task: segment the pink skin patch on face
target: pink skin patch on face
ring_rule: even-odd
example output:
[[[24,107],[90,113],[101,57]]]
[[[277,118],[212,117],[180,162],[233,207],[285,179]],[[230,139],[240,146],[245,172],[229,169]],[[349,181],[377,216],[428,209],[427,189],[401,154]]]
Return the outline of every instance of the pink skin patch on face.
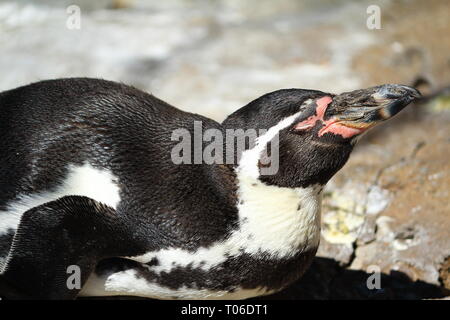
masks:
[[[314,127],[317,121],[321,121],[324,126],[325,127],[321,128],[318,134],[320,137],[329,132],[338,135],[342,136],[344,138],[349,138],[355,135],[359,134],[365,130],[362,128],[353,128],[340,124],[336,118],[332,118],[328,120],[324,120],[324,116],[328,105],[332,102],[332,98],[330,96],[326,96],[316,100],[317,107],[315,115],[309,117],[303,121],[298,123],[295,127],[296,130],[305,130]]]
[[[328,132],[332,133],[336,135],[340,135],[344,138],[349,138],[355,135],[362,133],[364,130],[359,128],[354,128],[343,125],[337,122],[332,122],[336,120],[329,120],[331,121],[326,121],[324,122],[325,126],[319,132],[319,136],[323,136],[324,134]]]

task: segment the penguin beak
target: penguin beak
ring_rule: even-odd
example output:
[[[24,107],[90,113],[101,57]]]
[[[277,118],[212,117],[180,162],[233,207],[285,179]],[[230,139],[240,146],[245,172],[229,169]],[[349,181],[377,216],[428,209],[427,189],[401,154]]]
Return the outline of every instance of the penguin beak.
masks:
[[[391,118],[399,112],[411,102],[416,99],[421,97],[420,92],[414,88],[408,86],[392,84],[386,84],[384,85],[343,93],[334,97],[326,112],[326,118],[330,119],[329,123],[333,125],[327,129],[324,128],[323,133],[330,131],[344,132],[343,137],[350,137],[363,132],[381,122]]]

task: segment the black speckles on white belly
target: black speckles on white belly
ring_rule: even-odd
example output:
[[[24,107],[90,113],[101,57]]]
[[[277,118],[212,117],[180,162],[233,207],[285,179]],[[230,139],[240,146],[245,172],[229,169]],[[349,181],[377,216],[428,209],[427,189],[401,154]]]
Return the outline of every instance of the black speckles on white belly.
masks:
[[[170,270],[157,272],[158,262],[156,258],[147,264],[142,264],[134,261],[123,259],[108,259],[99,264],[96,270],[97,278],[103,278],[105,285],[113,296],[116,290],[122,294],[135,295],[157,298],[206,298],[198,295],[199,292],[207,292],[209,296],[215,293],[237,293],[242,290],[247,292],[258,288],[262,289],[259,294],[280,290],[301,277],[309,266],[316,252],[316,248],[298,254],[290,258],[276,260],[262,256],[258,257],[243,253],[237,256],[230,256],[223,262],[211,268],[206,270],[199,266],[188,265],[184,266],[174,266]]]
[[[193,268],[189,265],[185,267],[176,267],[169,272],[162,272],[158,274],[153,273],[149,270],[143,270],[139,275],[150,281],[156,281],[162,285],[173,289],[177,289],[183,286],[195,288],[206,289],[224,290],[228,291],[240,287],[246,289],[250,289],[258,287],[264,287],[270,290],[279,290],[298,278],[306,270],[316,253],[309,251],[288,259],[277,260],[253,257],[247,254],[242,254],[237,257],[228,257],[225,262],[207,271],[200,268]]]

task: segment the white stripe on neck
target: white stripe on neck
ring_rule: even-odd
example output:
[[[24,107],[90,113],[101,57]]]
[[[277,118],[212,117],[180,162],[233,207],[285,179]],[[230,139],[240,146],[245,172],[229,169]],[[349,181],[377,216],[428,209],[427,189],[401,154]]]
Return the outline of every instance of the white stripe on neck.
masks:
[[[304,251],[318,246],[320,229],[320,219],[321,201],[320,186],[317,185],[305,188],[287,188],[264,184],[259,178],[260,174],[258,164],[261,155],[268,143],[274,139],[279,132],[293,124],[301,112],[299,112],[282,120],[257,139],[254,148],[244,151],[239,164],[236,170],[238,183],[238,195],[239,201],[238,206],[242,232],[253,236],[254,240],[247,242],[248,250],[255,253],[259,251],[268,253],[274,257],[280,258],[292,256],[302,247]]]
[[[247,150],[242,153],[241,157],[237,171],[242,173],[255,179],[257,179],[260,175],[258,166],[258,162],[267,144],[278,135],[280,131],[286,128],[291,125],[297,119],[301,112],[295,114],[286,118],[281,121],[276,125],[272,127],[264,134],[257,138],[255,142],[255,146],[251,149]]]

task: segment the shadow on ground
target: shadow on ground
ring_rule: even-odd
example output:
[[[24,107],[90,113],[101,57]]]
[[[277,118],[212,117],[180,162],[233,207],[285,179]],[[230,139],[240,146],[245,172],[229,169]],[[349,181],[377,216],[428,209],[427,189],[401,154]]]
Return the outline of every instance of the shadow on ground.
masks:
[[[312,265],[303,277],[288,288],[276,294],[257,299],[272,300],[294,300],[313,299],[317,300],[340,299],[431,299],[442,298],[450,294],[449,290],[443,287],[421,281],[413,281],[405,274],[401,272],[393,271],[389,274],[380,273],[380,289],[369,290],[367,286],[367,280],[374,274],[358,270],[351,270],[342,266],[335,260],[326,258],[316,257]]]

